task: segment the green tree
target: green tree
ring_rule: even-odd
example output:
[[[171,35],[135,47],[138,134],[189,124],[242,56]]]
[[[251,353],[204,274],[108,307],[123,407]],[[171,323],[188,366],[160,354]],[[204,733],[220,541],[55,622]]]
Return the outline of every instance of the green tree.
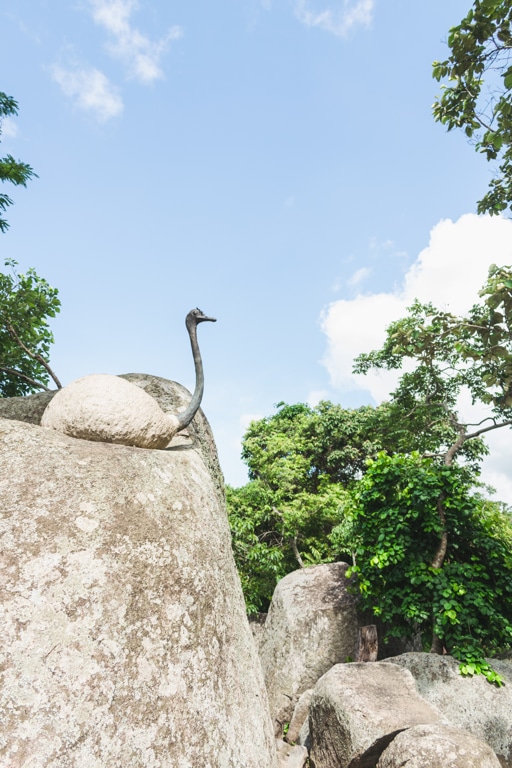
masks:
[[[482,671],[491,682],[502,682],[484,658],[512,646],[512,524],[510,514],[504,514],[499,504],[487,501],[473,492],[473,478],[466,468],[446,465],[418,454],[388,456],[382,453],[375,461],[370,460],[367,472],[355,489],[350,536],[357,544],[356,563],[349,573],[357,572],[362,608],[373,612],[383,620],[390,636],[405,637],[421,634],[423,638],[435,637],[451,655],[461,660],[461,671],[467,675]],[[440,542],[447,535],[449,544],[441,567],[434,566]],[[437,512],[442,502],[443,514]]]
[[[267,610],[276,584],[284,576],[300,567],[325,562],[331,562],[337,559],[338,549],[331,539],[332,531],[342,522],[347,493],[339,484],[324,483],[316,494],[300,492],[276,506],[277,496],[259,480],[253,480],[241,488],[227,487],[228,513],[235,561],[241,580],[248,614]]]
[[[32,178],[37,176],[30,165],[20,161],[16,161],[10,154],[0,158],[0,180],[3,182],[8,182],[16,186],[26,186],[27,181]],[[6,117],[18,115],[18,103],[11,97],[0,91],[0,137],[1,133],[2,119]],[[8,206],[12,205],[13,201],[6,193],[0,193],[0,232],[4,232],[8,229],[9,225],[3,215]]]
[[[249,613],[267,609],[277,581],[289,572],[306,565],[336,561],[342,554],[350,558],[350,550],[341,553],[339,547],[340,537],[345,525],[345,508],[349,498],[348,489],[363,472],[367,459],[382,450],[392,451],[404,445],[405,436],[397,431],[388,406],[370,407],[348,410],[329,402],[323,402],[314,408],[305,404],[287,405],[281,402],[273,416],[252,422],[244,438],[242,455],[249,468],[250,483],[240,489],[227,488],[228,509],[235,559],[241,578]],[[412,449],[411,434],[404,450]]]
[[[449,466],[457,456],[462,457],[476,469],[481,457],[488,450],[479,438],[487,432],[512,425],[512,267],[490,267],[487,283],[480,292],[484,302],[475,304],[466,316],[460,317],[438,310],[431,304],[413,303],[407,316],[389,325],[382,349],[356,357],[354,371],[363,374],[372,369],[400,370],[407,359],[413,362],[413,369],[401,374],[396,390],[392,393],[390,407],[397,421],[418,435],[417,449],[424,453],[434,452]],[[461,421],[457,413],[458,398],[463,391],[470,393],[472,404],[481,403],[489,406],[489,416],[479,423]]]
[[[363,598],[374,603],[374,610],[399,627],[397,612],[411,628],[415,620],[423,630],[428,620],[432,626],[432,651],[441,652],[444,646],[471,666],[485,671],[484,653],[493,645],[510,643],[510,616],[499,601],[508,598],[512,582],[509,548],[497,543],[504,537],[495,536],[478,513],[482,506],[471,490],[477,482],[479,461],[486,449],[480,437],[489,431],[512,426],[512,268],[492,266],[482,292],[483,302],[474,305],[468,314],[460,318],[415,301],[406,317],[390,325],[382,349],[357,357],[355,371],[363,374],[372,368],[401,369],[406,359],[412,360],[413,369],[402,373],[390,404],[400,421],[419,434],[424,456],[414,459],[398,456],[389,459],[383,456],[366,474],[355,494],[360,513],[356,514],[355,536],[365,564],[358,560]],[[461,604],[454,615],[440,612],[437,585],[453,578],[464,587],[466,612]],[[473,424],[458,417],[456,404],[462,391],[469,392],[472,402],[489,405],[489,416]],[[397,586],[409,593],[411,604],[423,606],[417,615],[397,598],[397,609],[390,610],[382,579],[391,570]],[[489,608],[491,571],[500,582],[496,589],[496,615]],[[423,434],[435,436],[436,448],[424,442]],[[419,578],[415,563],[420,561],[426,576]],[[380,528],[377,536],[375,527],[379,520],[392,522]],[[483,616],[492,614],[493,620],[486,623]],[[469,531],[469,544],[464,538]]]
[[[53,288],[42,278],[37,275],[34,269],[29,269],[26,274],[17,274],[15,260],[6,260],[5,265],[11,272],[0,273],[0,397],[21,396],[40,389],[47,390],[50,377],[59,389],[61,384],[49,364],[49,350],[54,338],[48,324],[48,318],[54,317],[60,310],[60,303],[57,289]]]
[[[349,411],[328,402],[315,407],[279,404],[277,414],[253,423],[245,436],[243,453],[251,478],[246,487],[228,491],[235,552],[250,611],[264,607],[278,578],[301,565],[347,558],[358,575],[363,606],[382,618],[390,633],[402,636],[420,633],[435,653],[447,649],[459,660],[466,675],[482,671],[492,682],[501,682],[483,656],[512,646],[512,528],[510,510],[480,496],[479,465],[487,450],[483,438],[489,431],[512,426],[512,268],[492,266],[478,302],[462,318],[439,310],[432,305],[415,302],[405,317],[390,326],[382,349],[357,357],[355,371],[362,374],[373,368],[400,370],[399,382],[388,403]],[[488,405],[488,417],[471,421],[458,416],[460,394],[468,392],[474,404]]]
[[[496,177],[491,181],[489,190],[478,203],[478,212],[496,214],[512,206],[512,67],[510,59],[512,44],[512,7],[509,0],[475,0],[472,7],[460,24],[450,29],[448,37],[449,57],[443,61],[433,62],[433,76],[438,81],[449,79],[443,86],[443,94],[434,102],[433,111],[435,120],[447,126],[448,130],[460,127],[488,161],[497,161]]]

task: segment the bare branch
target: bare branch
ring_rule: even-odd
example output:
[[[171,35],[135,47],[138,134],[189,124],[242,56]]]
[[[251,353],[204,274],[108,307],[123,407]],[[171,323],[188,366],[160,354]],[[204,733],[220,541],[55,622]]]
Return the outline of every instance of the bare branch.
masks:
[[[489,431],[503,427],[512,425],[512,419],[504,422],[499,423],[495,423],[488,427],[483,428],[473,433],[466,435],[466,439],[470,439],[476,437]]]
[[[48,363],[42,356],[31,351],[22,341],[17,334],[14,328],[10,322],[6,319],[6,328],[13,339],[27,355],[38,362],[43,366],[55,383],[58,389],[62,389],[62,385]]]
[[[16,376],[27,382],[29,384],[40,388],[45,391],[52,391],[41,382],[37,381],[22,373],[14,369],[0,366],[0,371],[3,371],[11,375]]]
[[[302,559],[299,551],[297,545],[297,537],[295,536],[291,541],[291,545],[296,559],[300,567],[301,568],[305,568],[305,565]]]

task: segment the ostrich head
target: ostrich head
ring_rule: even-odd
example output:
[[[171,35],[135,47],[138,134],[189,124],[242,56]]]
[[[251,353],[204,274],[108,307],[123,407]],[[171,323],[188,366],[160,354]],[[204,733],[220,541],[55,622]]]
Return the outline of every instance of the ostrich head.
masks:
[[[199,308],[195,308],[190,311],[187,315],[186,320],[186,326],[189,331],[198,324],[202,322],[207,321],[216,322],[216,318],[209,317],[204,314]]]

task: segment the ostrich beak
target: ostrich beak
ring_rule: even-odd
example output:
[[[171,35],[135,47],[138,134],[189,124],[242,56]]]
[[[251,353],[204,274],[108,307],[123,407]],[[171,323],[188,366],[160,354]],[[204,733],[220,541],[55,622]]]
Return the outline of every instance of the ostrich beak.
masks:
[[[206,321],[215,322],[217,321],[216,318],[204,316],[199,318],[198,317],[198,322],[202,322]]]

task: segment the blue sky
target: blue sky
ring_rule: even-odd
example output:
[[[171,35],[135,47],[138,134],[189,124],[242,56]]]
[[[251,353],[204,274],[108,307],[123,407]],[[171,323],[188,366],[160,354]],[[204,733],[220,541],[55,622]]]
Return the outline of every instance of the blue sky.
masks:
[[[183,320],[189,308],[198,306],[219,321],[199,328],[206,378],[203,408],[213,427],[227,481],[243,485],[247,475],[239,458],[241,435],[250,418],[272,414],[276,402],[316,401],[322,396],[352,407],[384,397],[382,384],[350,377],[350,358],[379,344],[386,325],[417,295],[452,308],[470,306],[491,262],[511,263],[512,222],[472,216],[492,171],[458,133],[448,134],[431,118],[431,105],[440,86],[431,78],[431,61],[447,56],[446,32],[468,12],[469,0],[392,0],[226,0],[222,3],[149,0],[18,0],[0,10],[2,90],[19,101],[20,117],[4,122],[0,150],[30,163],[39,176],[24,190],[7,190],[16,202],[9,212],[10,231],[0,239],[1,256],[17,259],[22,271],[32,266],[59,289],[63,310],[53,325],[56,341],[51,360],[63,383],[92,372],[146,372],[171,378],[193,388],[193,368]],[[509,431],[497,446],[487,474],[502,496],[512,502],[512,482],[508,470]]]

